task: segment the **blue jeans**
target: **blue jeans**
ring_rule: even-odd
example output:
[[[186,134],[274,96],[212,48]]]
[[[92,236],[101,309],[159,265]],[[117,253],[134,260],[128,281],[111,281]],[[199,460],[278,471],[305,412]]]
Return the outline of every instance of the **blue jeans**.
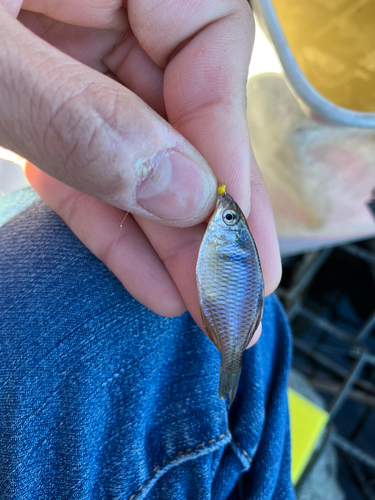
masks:
[[[133,299],[106,267],[83,246],[59,217],[29,190],[0,199],[0,369],[0,499],[61,500],[215,499],[294,499],[290,475],[290,439],[286,389],[291,350],[290,332],[282,310],[274,295],[266,299],[261,340],[244,355],[243,370],[236,399],[228,412],[225,403],[218,398],[219,353],[187,313],[173,319],[157,316]]]

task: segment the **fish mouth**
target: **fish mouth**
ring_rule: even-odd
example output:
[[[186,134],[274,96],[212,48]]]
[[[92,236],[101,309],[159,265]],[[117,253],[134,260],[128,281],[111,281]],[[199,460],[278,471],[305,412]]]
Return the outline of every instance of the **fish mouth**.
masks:
[[[224,192],[225,193],[218,193],[217,195],[216,206],[216,210],[219,209],[223,209],[227,207],[231,207],[235,210],[236,209],[236,205],[234,201],[228,193]]]

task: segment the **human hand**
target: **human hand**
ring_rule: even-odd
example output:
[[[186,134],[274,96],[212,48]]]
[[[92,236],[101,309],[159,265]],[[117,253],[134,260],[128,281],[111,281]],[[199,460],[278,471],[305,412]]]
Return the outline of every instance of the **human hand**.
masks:
[[[50,207],[58,213],[87,247],[107,265],[134,297],[156,313],[168,316],[178,315],[187,308],[201,326],[196,289],[195,268],[199,246],[205,230],[204,220],[212,210],[216,191],[216,177],[239,204],[246,215],[259,251],[267,295],[274,290],[280,280],[280,261],[271,205],[262,179],[251,151],[246,120],[246,80],[255,27],[246,0],[203,0],[196,2],[169,0],[159,2],[108,0],[0,0],[0,76],[0,144],[28,159],[26,174],[32,186]],[[126,211],[130,212],[119,234],[119,226]]]

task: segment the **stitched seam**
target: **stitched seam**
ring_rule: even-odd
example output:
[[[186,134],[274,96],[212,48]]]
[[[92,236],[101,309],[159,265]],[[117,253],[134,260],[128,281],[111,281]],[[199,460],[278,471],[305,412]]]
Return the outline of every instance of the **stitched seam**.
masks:
[[[251,465],[252,459],[252,457],[250,457],[249,453],[242,447],[238,441],[235,441],[235,443],[239,450],[246,458]]]
[[[138,497],[141,492],[147,485],[155,476],[159,471],[171,464],[174,460],[191,455],[198,451],[209,448],[213,445],[221,441],[230,434],[230,431],[228,430],[215,439],[211,439],[210,441],[201,443],[192,448],[188,448],[175,454],[176,455],[172,455],[167,459],[163,460],[160,465],[155,466],[152,470],[152,472],[144,482],[144,483],[140,485],[134,494],[130,496],[128,500],[134,500]]]

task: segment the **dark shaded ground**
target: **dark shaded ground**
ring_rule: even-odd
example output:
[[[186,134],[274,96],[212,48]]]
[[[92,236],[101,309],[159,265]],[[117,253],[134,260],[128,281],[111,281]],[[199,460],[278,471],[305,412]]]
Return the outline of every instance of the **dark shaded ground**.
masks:
[[[306,257],[301,256],[285,259],[280,295],[291,316],[291,322],[295,343],[293,367],[305,374],[316,389],[324,398],[328,407],[340,389],[359,356],[358,352],[365,347],[369,353],[375,354],[375,328],[372,328],[366,338],[358,343],[354,338],[375,311],[375,239],[356,244],[356,248],[365,250],[366,261],[360,256],[351,254],[343,247],[338,247],[332,251],[315,275],[309,280],[301,294],[290,300],[290,291],[307,272],[304,268],[296,281],[301,265],[306,265]],[[341,407],[332,420],[336,432],[375,458],[375,366],[367,362],[360,373],[360,379],[352,388]],[[375,469],[369,467],[346,453],[339,451],[339,481],[349,500],[375,499]],[[337,333],[322,328],[301,313],[292,310],[297,298],[298,306],[315,313],[321,318],[328,320],[329,324],[340,329]],[[340,338],[341,331],[347,334],[347,338]],[[310,256],[315,258],[319,253]]]

